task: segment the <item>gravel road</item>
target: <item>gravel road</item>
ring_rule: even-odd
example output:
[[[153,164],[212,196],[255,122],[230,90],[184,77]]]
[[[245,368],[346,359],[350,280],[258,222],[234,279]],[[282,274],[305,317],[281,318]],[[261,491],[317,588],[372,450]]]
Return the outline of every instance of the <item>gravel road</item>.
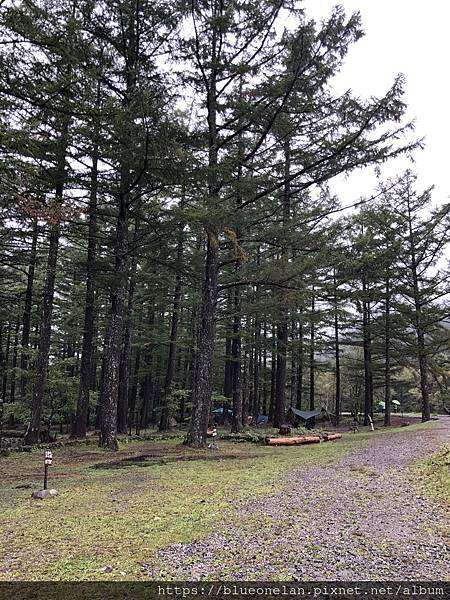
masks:
[[[237,503],[236,507],[243,520],[236,519],[237,524],[219,523],[215,532],[208,537],[188,544],[176,544],[162,550],[145,567],[151,579],[196,580],[343,580],[431,580],[448,579],[450,571],[450,547],[445,539],[445,529],[449,522],[449,512],[443,505],[422,496],[414,486],[411,465],[440,447],[449,439],[450,418],[444,418],[426,429],[376,436],[371,444],[350,453],[332,465],[302,467],[290,472],[282,491]]]

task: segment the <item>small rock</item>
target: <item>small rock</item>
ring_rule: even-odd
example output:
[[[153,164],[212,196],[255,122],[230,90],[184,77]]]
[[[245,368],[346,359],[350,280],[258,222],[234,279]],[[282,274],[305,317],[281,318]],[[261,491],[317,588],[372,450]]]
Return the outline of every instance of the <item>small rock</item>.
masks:
[[[109,565],[106,565],[99,570],[104,573],[109,573],[113,571],[113,567]]]
[[[32,498],[37,499],[44,499],[54,497],[58,495],[58,493],[56,489],[48,489],[46,490],[42,490],[36,491],[32,493]]]

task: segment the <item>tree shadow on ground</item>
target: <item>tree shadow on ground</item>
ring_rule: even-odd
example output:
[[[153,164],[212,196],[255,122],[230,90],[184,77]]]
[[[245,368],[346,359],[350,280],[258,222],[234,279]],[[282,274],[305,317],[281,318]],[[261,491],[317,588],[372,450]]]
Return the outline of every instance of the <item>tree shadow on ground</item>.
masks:
[[[129,457],[116,461],[97,463],[89,467],[92,469],[117,469],[131,467],[145,467],[157,465],[163,465],[172,463],[192,461],[213,461],[220,462],[226,460],[244,460],[257,458],[257,455],[245,454],[222,454],[216,451],[212,451],[209,455],[200,454],[194,455],[178,454],[174,454],[167,456],[161,456],[160,453],[152,454],[143,454],[133,457]]]

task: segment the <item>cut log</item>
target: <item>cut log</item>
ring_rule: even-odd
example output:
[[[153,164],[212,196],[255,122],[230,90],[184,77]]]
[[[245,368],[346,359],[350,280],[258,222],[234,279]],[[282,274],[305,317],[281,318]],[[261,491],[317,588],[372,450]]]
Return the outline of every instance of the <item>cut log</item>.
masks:
[[[288,446],[305,444],[320,443],[321,439],[320,436],[313,435],[309,436],[305,435],[303,436],[299,436],[287,438],[266,438],[266,444],[273,446]]]
[[[338,433],[324,433],[323,436],[323,440],[326,441],[330,441],[342,438],[342,434]]]

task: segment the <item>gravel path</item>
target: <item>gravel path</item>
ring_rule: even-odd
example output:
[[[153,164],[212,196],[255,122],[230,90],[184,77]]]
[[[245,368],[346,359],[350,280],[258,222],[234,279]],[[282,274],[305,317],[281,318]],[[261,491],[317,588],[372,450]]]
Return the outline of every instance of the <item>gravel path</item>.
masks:
[[[443,418],[429,429],[377,436],[369,446],[350,453],[332,465],[301,467],[290,473],[288,482],[281,492],[236,504],[241,519],[236,519],[236,526],[221,522],[212,536],[187,544],[176,544],[160,551],[146,569],[151,579],[198,580],[205,578],[212,580],[392,580],[447,579],[450,572],[450,546],[444,542],[444,529],[450,515],[443,505],[431,501],[415,491],[409,466],[438,448],[449,439],[450,419]]]

